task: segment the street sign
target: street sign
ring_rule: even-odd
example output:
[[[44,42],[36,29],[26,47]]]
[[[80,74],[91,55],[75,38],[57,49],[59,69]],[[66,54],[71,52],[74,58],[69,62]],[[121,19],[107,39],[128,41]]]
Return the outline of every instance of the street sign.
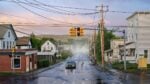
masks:
[[[16,53],[16,50],[14,46],[11,50],[13,54],[15,51]]]

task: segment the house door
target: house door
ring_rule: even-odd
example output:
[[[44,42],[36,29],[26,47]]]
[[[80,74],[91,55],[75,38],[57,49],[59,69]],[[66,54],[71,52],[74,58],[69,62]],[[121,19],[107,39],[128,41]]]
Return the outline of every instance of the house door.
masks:
[[[30,70],[34,69],[32,67],[32,56],[28,57],[30,58],[29,65],[30,63]]]

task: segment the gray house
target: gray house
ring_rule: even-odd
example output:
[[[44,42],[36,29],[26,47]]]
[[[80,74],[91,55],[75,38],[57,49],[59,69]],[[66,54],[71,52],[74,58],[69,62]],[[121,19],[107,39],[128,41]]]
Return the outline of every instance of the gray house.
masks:
[[[127,59],[131,59],[136,62],[138,61],[138,59],[144,56],[147,58],[149,64],[150,62],[150,12],[136,12],[134,13],[130,16],[127,18],[129,28],[128,26],[127,31],[127,37],[126,41],[127,43],[131,43],[130,45],[126,46],[126,50],[128,54]]]
[[[17,36],[12,25],[10,24],[0,24],[0,49],[10,49],[14,46],[15,46],[17,38]]]

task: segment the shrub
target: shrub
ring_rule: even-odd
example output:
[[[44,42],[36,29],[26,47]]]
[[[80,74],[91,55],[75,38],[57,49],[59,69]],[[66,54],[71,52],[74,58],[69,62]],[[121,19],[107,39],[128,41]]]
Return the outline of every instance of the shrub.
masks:
[[[38,67],[39,68],[48,67],[50,64],[49,60],[42,60],[38,61],[37,65]]]

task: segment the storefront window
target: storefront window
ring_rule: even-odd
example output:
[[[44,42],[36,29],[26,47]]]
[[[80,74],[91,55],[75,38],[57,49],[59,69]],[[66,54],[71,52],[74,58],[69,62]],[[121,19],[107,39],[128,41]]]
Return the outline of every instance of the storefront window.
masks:
[[[15,56],[13,60],[12,61],[12,67],[15,68],[20,68],[21,66],[20,56],[16,57]]]

